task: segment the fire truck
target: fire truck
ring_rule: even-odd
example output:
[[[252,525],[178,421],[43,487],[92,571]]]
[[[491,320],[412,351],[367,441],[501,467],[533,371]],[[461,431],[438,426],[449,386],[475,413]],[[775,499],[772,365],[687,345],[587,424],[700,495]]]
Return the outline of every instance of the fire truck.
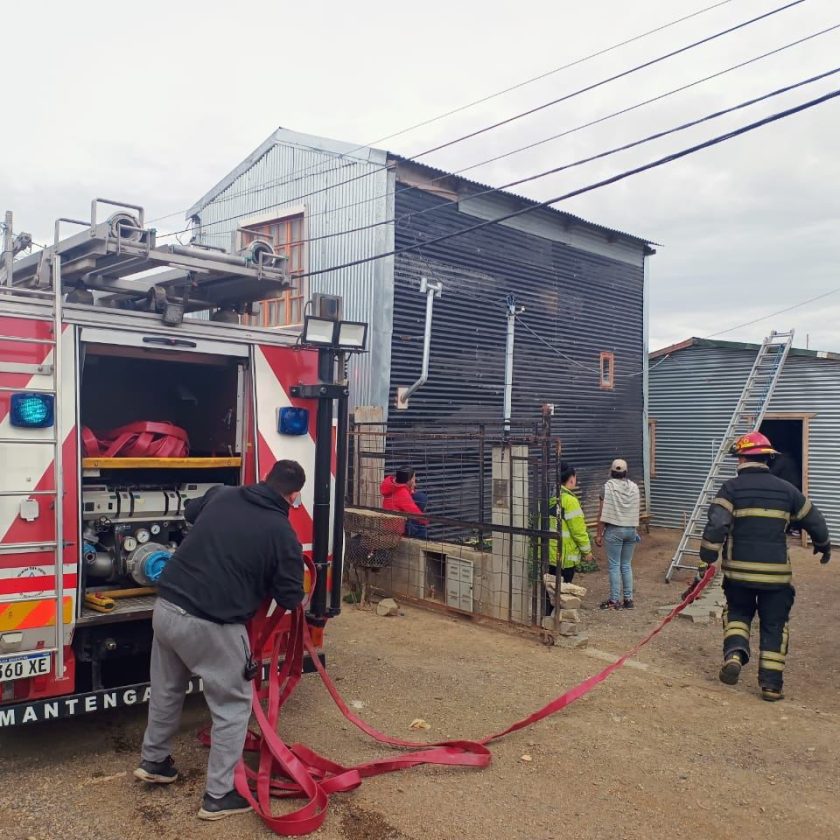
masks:
[[[308,475],[300,506],[290,513],[292,524],[318,572],[306,615],[320,651],[325,622],[340,611],[347,386],[334,376],[345,331],[351,346],[364,345],[365,325],[338,322],[335,312],[306,317],[310,333],[250,326],[257,302],[281,296],[290,285],[284,256],[258,237],[237,252],[194,245],[162,244],[139,206],[95,198],[89,220],[58,219],[53,244],[0,267],[0,728],[147,703],[155,581],[187,532],[183,505],[215,486],[256,482],[282,457],[300,461]],[[196,677],[187,692],[202,691]]]

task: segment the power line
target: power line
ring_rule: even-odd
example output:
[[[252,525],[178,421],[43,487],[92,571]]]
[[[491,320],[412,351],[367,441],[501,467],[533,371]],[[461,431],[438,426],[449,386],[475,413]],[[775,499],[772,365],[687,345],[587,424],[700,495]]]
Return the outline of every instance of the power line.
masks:
[[[770,115],[754,122],[644,164],[550,199],[525,207],[513,212],[435,237],[421,244],[411,245],[343,263],[339,265],[310,271],[298,276],[302,278],[329,273],[415,250],[428,247],[477,230],[515,218],[621,181],[633,176],[662,166],[719,144],[822,104],[840,96],[840,88],[798,105]]]
[[[521,152],[530,150],[553,140],[559,139],[613,119],[730,73],[839,29],[839,23],[806,36],[673,89],[561,132],[453,171],[444,173],[427,181],[429,185],[441,182],[451,177],[512,156]],[[360,199],[338,207],[330,208],[306,214],[307,221],[378,201],[410,191],[421,190],[416,186],[404,186],[378,195]],[[294,197],[282,202],[290,205],[298,201],[301,197]],[[185,228],[176,233],[187,233],[191,228]],[[167,233],[158,238],[165,238],[175,234]],[[204,228],[216,224],[216,222],[208,222]],[[271,187],[265,185],[258,190]]]
[[[476,106],[561,72],[579,65],[595,58],[600,57],[651,35],[659,33],[678,24],[728,4],[733,0],[724,0],[711,5],[627,39],[555,68],[501,90],[475,100],[465,105],[453,109],[394,133],[373,141],[369,145],[384,142]]]
[[[426,150],[413,156],[413,160],[473,138],[553,106],[617,80],[653,66],[695,48],[742,29],[805,2],[805,0],[793,0],[788,3],[775,9],[669,52],[584,87],[578,90],[509,117]]]
[[[410,157],[408,161],[414,161],[431,153],[479,135],[549,107],[571,99],[642,70],[660,63],[668,59],[747,27],[800,4],[807,0],[791,0],[793,1],[728,28],[647,61],[536,107],[437,146]],[[378,167],[376,170],[365,172],[334,184],[317,189],[293,199],[299,201],[370,176],[382,170]],[[205,228],[268,210],[278,205],[276,203],[244,213],[212,221],[202,226]],[[253,195],[270,187],[262,186],[252,191]]]
[[[468,196],[469,200],[493,194],[595,161],[607,158],[613,155],[686,130],[745,108],[827,78],[840,72],[840,66],[831,70],[753,98],[674,127],[566,164],[561,165],[532,175],[526,176],[496,187],[483,190]],[[385,219],[348,229],[330,232],[298,241],[293,244],[310,243],[356,233],[390,224],[398,225],[401,221],[441,210],[461,203],[460,199],[451,200],[414,212],[409,212],[395,219]]]
[[[838,293],[840,288],[836,288],[832,290],[813,297],[769,314],[705,336],[705,338],[711,338],[723,335],[785,313],[817,301]]]
[[[532,77],[412,125],[359,146],[339,155],[339,160],[380,143],[390,140],[442,120],[556,74],[612,52],[620,48],[666,30],[684,22],[729,4],[734,0],[720,0],[720,1],[660,25],[644,32]],[[150,220],[149,224],[185,213],[187,208]],[[313,164],[308,167],[290,172],[285,178],[310,171],[322,164]],[[292,182],[276,179],[271,185],[281,186]],[[231,193],[227,198],[239,197],[251,191],[246,190],[239,193]]]
[[[598,375],[601,371],[596,368],[591,368],[575,359],[554,346],[525,322],[520,315],[516,315],[516,320],[529,332],[548,349],[558,356],[572,364],[592,374]],[[620,374],[614,374],[614,379],[631,379],[643,375],[645,371],[644,367],[630,373]],[[648,372],[652,371],[670,357],[670,353],[662,359],[657,361],[652,367],[649,367]]]

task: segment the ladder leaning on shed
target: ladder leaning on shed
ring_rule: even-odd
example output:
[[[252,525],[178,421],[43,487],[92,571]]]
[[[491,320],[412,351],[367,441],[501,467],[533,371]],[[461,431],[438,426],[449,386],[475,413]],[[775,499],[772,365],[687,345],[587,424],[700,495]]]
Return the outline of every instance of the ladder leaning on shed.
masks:
[[[709,505],[724,482],[736,474],[734,459],[729,458],[729,450],[733,442],[741,436],[759,428],[770,402],[792,343],[794,332],[773,332],[762,342],[735,409],[687,523],[665,577],[668,583],[677,569],[697,571],[699,564],[686,558],[699,558],[698,544],[703,532]]]

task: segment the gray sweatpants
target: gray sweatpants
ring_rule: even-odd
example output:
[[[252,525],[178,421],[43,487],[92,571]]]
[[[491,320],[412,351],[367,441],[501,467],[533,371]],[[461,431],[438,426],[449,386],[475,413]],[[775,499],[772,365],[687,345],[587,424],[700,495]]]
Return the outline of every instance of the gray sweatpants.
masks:
[[[171,740],[179,728],[185,693],[191,675],[200,676],[212,720],[212,745],[209,753],[206,791],[213,797],[221,797],[234,788],[234,769],[242,756],[250,715],[252,684],[244,678],[243,670],[246,662],[248,645],[245,627],[240,624],[221,625],[195,617],[167,601],[158,598],[153,613],[154,637],[151,658],[151,686],[148,721],[142,748],[142,759],[159,763],[171,754]]]

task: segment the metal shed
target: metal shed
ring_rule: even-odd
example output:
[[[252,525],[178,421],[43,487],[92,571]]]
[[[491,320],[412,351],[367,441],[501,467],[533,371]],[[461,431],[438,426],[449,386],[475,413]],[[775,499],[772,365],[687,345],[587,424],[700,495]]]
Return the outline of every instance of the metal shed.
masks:
[[[690,512],[758,350],[757,344],[694,338],[650,354],[650,472],[652,520],[655,525],[680,528]],[[795,462],[801,486],[825,514],[833,535],[840,533],[840,497],[837,492],[840,472],[840,354],[792,348],[761,428],[776,446]]]
[[[313,271],[396,250],[396,255],[307,279],[306,297],[317,291],[338,294],[345,299],[344,317],[371,322],[370,353],[353,359],[349,377],[355,404],[382,407],[390,428],[502,422],[505,343],[505,298],[512,293],[526,310],[516,328],[513,422],[521,425],[536,421],[543,403],[555,404],[554,431],[563,438],[566,454],[580,468],[590,510],[596,505],[596,489],[612,456],[626,457],[639,483],[645,473],[647,341],[647,259],[653,252],[647,240],[590,222],[558,209],[536,207],[536,202],[383,151],[279,129],[188,211],[198,243],[235,247],[242,230],[293,214],[302,216],[305,270]],[[421,277],[444,282],[443,298],[435,302],[430,377],[403,412],[394,409],[397,387],[410,385],[419,375],[423,343],[425,298],[420,292]],[[461,230],[520,210],[528,212],[463,235]],[[433,240],[451,234],[459,235],[436,244]]]

